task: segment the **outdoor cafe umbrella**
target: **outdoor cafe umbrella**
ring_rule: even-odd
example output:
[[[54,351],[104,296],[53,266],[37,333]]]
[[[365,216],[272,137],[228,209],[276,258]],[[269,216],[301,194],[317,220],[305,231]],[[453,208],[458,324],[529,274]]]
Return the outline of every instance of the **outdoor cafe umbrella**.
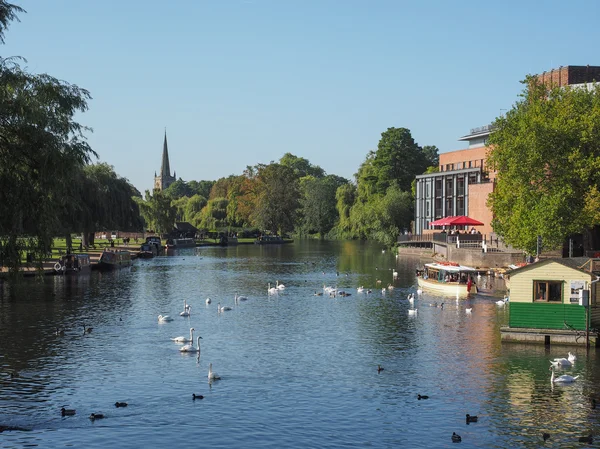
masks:
[[[467,216],[461,215],[463,216],[453,216],[447,217],[433,221],[428,224],[431,226],[479,226],[483,225],[483,223]]]

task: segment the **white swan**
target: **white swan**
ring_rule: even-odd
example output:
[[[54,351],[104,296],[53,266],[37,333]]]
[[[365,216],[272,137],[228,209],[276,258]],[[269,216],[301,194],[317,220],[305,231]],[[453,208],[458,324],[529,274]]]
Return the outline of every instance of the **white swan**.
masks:
[[[185,317],[189,317],[191,312],[191,306],[187,304],[185,300],[184,301],[184,311],[180,313],[180,316]]]
[[[276,288],[280,290],[281,290],[285,289],[285,285],[284,284],[280,284],[278,280],[276,282]]]
[[[423,291],[421,290],[423,289],[417,289],[417,295],[421,295]]]
[[[212,371],[212,363],[209,364],[208,378],[209,382],[214,380],[218,380],[222,378],[216,373]]]
[[[211,298],[209,297],[207,297],[206,302],[207,305],[211,304]]]
[[[574,354],[569,351],[568,354],[568,359],[571,363],[575,362],[577,358],[575,354]]]
[[[276,294],[278,291],[278,289],[274,287],[271,287],[271,285],[269,282],[268,287],[268,294]]]
[[[466,308],[465,311],[467,314],[471,314],[473,309],[472,307],[470,308]]]
[[[361,286],[357,288],[357,293],[363,293],[364,289],[364,288],[365,287]]]
[[[550,370],[552,371],[551,378],[551,383],[569,383],[573,382],[580,377],[579,376],[579,375],[574,377],[569,375],[562,375],[558,377],[554,377],[554,371],[551,367]]]
[[[396,268],[392,269],[393,271],[393,278],[397,278],[398,276],[398,272],[394,269]]]
[[[190,338],[188,339],[184,336],[174,337],[176,338],[171,338],[172,341],[180,343],[193,343],[193,334],[195,329],[194,328],[190,328]]]
[[[417,309],[409,309],[408,311],[408,315],[410,316],[412,315],[416,315],[417,313]]]
[[[249,299],[245,296],[238,296],[236,292],[235,297],[235,301],[236,303],[240,301],[245,301]]]
[[[218,312],[221,313],[227,311],[231,311],[232,309],[231,307],[227,306],[220,306],[220,301],[217,306]]]
[[[570,366],[573,364],[566,358],[555,358],[554,360],[550,360],[551,365],[555,367],[562,366],[566,366],[564,367]]]
[[[166,322],[173,321],[173,318],[168,315],[158,315],[158,321],[161,322]]]
[[[180,348],[180,352],[197,352],[199,353],[201,349],[200,346],[200,339],[203,337],[199,336],[197,338],[197,347],[194,347],[193,344],[188,344]]]
[[[495,302],[497,303],[496,304],[499,306],[504,306],[506,302],[503,300],[499,300]]]

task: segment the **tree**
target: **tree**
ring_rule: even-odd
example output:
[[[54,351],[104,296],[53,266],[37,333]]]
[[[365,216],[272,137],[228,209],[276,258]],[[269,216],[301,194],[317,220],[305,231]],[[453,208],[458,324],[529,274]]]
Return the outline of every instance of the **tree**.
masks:
[[[286,153],[280,160],[279,163],[284,166],[291,168],[295,174],[298,179],[307,176],[312,176],[316,178],[321,178],[325,176],[325,171],[321,167],[311,164],[308,160],[304,158],[298,157],[290,153]]]
[[[4,44],[4,33],[8,26],[10,22],[14,20],[19,21],[17,13],[27,12],[19,6],[12,4],[8,3],[4,0],[0,0],[0,43]]]
[[[272,163],[259,170],[255,189],[256,199],[256,206],[252,216],[254,222],[261,229],[277,233],[289,232],[293,230],[299,202],[298,182],[294,172],[291,168],[280,164]]]
[[[336,207],[338,214],[338,221],[335,232],[338,238],[353,238],[357,237],[352,233],[352,223],[350,217],[352,207],[355,203],[356,197],[356,187],[351,183],[340,185],[336,191]]]
[[[534,77],[529,77],[523,82],[526,86],[521,98],[505,116],[496,119],[494,132],[490,136],[489,168],[497,171],[496,186],[488,201],[495,218],[493,224],[494,229],[507,243],[531,253],[535,252],[538,235],[542,236],[545,248],[558,248],[568,235],[581,232],[588,233],[594,225],[600,223],[600,169],[600,85],[595,85],[588,89],[569,86],[549,89]]]
[[[300,200],[302,220],[301,227],[305,232],[310,233],[317,232],[322,239],[332,229],[338,218],[336,206],[336,191],[342,185],[349,182],[345,179],[335,175],[329,175],[323,178],[316,178],[312,176],[307,176],[300,179],[300,183],[301,199]]]
[[[176,210],[171,204],[171,199],[162,192],[157,190],[152,194],[147,189],[145,195],[145,199],[136,198],[141,214],[144,219],[147,229],[151,229],[158,233],[168,233],[172,231],[174,226],[176,214]]]

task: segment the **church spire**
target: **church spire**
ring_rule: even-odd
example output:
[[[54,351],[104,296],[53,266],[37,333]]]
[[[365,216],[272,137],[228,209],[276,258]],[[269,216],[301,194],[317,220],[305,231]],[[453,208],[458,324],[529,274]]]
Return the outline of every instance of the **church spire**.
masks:
[[[161,170],[161,175],[163,179],[168,179],[170,176],[170,169],[168,153],[168,147],[167,143],[166,128],[165,130],[162,159]]]

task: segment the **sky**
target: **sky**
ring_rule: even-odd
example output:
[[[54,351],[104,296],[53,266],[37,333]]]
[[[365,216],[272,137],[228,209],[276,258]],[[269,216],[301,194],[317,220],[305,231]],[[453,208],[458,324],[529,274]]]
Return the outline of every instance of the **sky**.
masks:
[[[489,124],[517,102],[525,76],[568,65],[600,65],[597,49],[600,1],[506,1],[301,0],[100,0],[9,0],[28,11],[8,27],[0,55],[26,57],[29,72],[46,73],[90,91],[89,110],[75,118],[94,131],[86,135],[91,146],[99,155],[99,161],[108,163],[142,192],[153,187],[154,173],[160,171],[164,135],[167,131],[171,172],[185,181],[213,180],[242,173],[246,167],[279,160],[287,151],[323,168],[328,173],[352,179],[370,150],[376,150],[381,133],[392,127],[408,127],[419,146],[434,145],[444,152],[466,148],[458,139],[473,128]]]

